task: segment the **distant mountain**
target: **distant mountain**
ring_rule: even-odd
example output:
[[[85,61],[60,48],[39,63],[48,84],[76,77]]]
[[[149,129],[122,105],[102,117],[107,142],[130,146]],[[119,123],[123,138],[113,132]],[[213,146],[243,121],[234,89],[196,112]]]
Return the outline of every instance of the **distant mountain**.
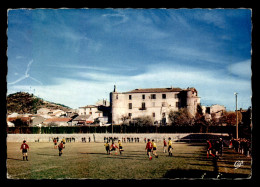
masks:
[[[37,113],[37,110],[41,108],[58,109],[65,111],[72,109],[64,105],[56,103],[46,101],[31,94],[24,92],[16,92],[18,93],[10,94],[7,97],[7,112],[10,113],[29,113],[33,114]]]

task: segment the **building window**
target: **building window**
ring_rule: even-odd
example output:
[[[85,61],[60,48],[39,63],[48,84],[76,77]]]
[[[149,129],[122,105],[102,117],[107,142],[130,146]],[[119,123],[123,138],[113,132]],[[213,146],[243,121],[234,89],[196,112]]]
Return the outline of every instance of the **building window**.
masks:
[[[132,103],[129,103],[129,109],[132,109]]]
[[[141,110],[146,110],[145,102],[142,102],[141,105],[142,106],[138,109]]]
[[[162,99],[166,99],[166,94],[162,94]]]
[[[209,114],[210,114],[210,107],[206,107],[206,113]]]
[[[143,93],[142,98],[143,99],[145,99],[145,95]]]
[[[129,95],[129,100],[132,100],[132,95]]]
[[[131,120],[132,114],[132,113],[128,113],[128,116]]]
[[[151,94],[151,99],[156,99],[156,94]]]
[[[179,107],[179,102],[176,102],[176,107]]]
[[[143,101],[142,106],[142,107],[140,108],[145,109],[145,103]]]
[[[152,115],[155,119],[155,113],[153,111]]]
[[[162,113],[162,118],[165,118],[166,114],[164,113]]]
[[[165,107],[166,105],[166,103],[164,102],[162,102],[162,107]]]

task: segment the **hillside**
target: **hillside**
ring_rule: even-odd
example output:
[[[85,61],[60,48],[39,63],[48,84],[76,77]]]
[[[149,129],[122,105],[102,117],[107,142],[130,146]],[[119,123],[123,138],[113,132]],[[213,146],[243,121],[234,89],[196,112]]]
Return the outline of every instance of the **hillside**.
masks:
[[[70,108],[64,105],[46,101],[31,94],[23,92],[16,92],[18,93],[11,94],[7,96],[7,112],[10,113],[15,113],[13,112],[20,113],[29,113],[33,114],[38,112],[36,111],[41,108],[58,109],[60,109],[64,111],[68,111]]]

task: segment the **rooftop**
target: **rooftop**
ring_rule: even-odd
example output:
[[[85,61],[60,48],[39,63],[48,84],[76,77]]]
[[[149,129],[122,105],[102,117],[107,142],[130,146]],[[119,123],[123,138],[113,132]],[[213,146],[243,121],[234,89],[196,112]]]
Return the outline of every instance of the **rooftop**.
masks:
[[[176,92],[183,91],[183,89],[179,88],[147,88],[145,89],[137,89],[127,92],[123,92],[126,93],[154,93],[169,92]]]
[[[77,116],[77,117],[72,120],[74,121],[80,121],[89,119],[91,116],[92,115],[81,115]]]
[[[47,119],[43,122],[67,122],[71,120],[73,118],[50,118],[48,119]]]
[[[99,106],[93,105],[86,105],[88,106],[78,107],[81,108],[97,108]]]

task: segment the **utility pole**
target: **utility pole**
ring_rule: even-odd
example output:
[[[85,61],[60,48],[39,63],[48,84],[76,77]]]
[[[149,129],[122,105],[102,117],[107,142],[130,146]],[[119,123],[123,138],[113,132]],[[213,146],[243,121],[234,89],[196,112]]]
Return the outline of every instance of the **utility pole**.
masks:
[[[239,94],[235,92],[234,95],[235,93],[236,105],[236,139],[238,139],[238,116],[237,103],[237,94]]]

